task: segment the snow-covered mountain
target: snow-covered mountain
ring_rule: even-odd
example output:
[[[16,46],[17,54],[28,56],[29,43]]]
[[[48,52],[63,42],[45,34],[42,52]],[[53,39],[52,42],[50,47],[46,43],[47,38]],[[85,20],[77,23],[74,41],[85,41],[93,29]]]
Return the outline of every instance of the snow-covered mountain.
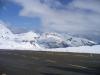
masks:
[[[69,34],[63,34],[62,33],[63,37],[69,46],[73,47],[84,46],[91,46],[96,44],[98,44],[90,40],[83,38],[73,36]]]
[[[38,42],[42,47],[47,48],[63,48],[68,47],[68,45],[65,40],[64,40],[60,34],[54,33],[43,33],[39,39]]]
[[[36,33],[32,32],[25,33],[21,34],[14,34],[6,27],[5,23],[1,22],[0,23],[0,48],[3,49],[31,49],[29,50],[34,49],[36,49],[41,48],[39,46],[35,41],[36,38],[38,37]]]
[[[29,32],[20,34],[15,34],[15,36],[14,41],[18,42],[29,43],[36,48],[41,48],[37,43],[37,41],[39,37],[40,36],[32,31]]]
[[[15,34],[16,38],[15,36],[15,40],[23,41],[23,42],[36,41],[39,37],[40,36],[35,33],[31,31],[30,32],[19,34]]]
[[[8,49],[6,48],[15,49],[33,49],[48,48],[62,48],[71,47],[86,46],[91,46],[96,44],[95,42],[82,38],[75,37],[68,34],[61,34],[53,32],[44,33],[41,35],[38,34],[33,32],[34,31],[32,31],[25,33],[17,34],[13,34],[5,25],[5,23],[1,22],[0,23],[0,48],[4,48]]]
[[[38,41],[41,46],[45,48],[59,48],[72,47],[85,46],[91,46],[97,44],[95,42],[82,38],[75,37],[68,34],[60,34],[53,32],[55,33],[43,33],[39,39]]]

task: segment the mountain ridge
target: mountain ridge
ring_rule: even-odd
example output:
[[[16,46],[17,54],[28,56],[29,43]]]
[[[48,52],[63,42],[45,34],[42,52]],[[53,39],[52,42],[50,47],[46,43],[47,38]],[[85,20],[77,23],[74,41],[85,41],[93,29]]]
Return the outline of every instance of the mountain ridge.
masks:
[[[0,44],[2,47],[6,46],[17,48],[23,48],[24,50],[24,46],[26,49],[27,47],[30,48],[38,49],[39,47],[39,49],[42,48],[49,48],[47,49],[52,48],[60,48],[73,47],[86,46],[90,46],[98,44],[92,41],[84,38],[81,38],[77,37],[67,34],[62,34],[55,32],[48,32],[40,34],[38,34],[32,31],[26,32],[28,33],[15,34],[11,32],[11,30],[6,27],[5,23],[1,22],[0,23]]]

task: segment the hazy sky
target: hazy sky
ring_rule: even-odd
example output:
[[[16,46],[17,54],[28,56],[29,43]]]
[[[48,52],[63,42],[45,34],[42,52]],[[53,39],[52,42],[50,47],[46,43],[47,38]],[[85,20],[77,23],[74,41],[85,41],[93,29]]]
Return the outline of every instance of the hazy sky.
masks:
[[[1,5],[0,12],[0,20],[7,23],[9,27],[11,27],[13,31],[17,32],[26,30],[41,31],[50,31],[67,32],[81,33],[85,33],[98,34],[99,36],[100,30],[100,0],[0,0]]]

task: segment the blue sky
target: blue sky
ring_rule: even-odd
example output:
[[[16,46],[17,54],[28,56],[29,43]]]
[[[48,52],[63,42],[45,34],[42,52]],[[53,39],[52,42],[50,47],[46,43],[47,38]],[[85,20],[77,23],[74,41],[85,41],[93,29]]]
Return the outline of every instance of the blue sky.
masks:
[[[29,18],[22,16],[20,16],[18,15],[21,9],[22,8],[15,3],[9,2],[8,2],[6,3],[5,3],[1,9],[0,14],[0,19],[9,24],[9,27],[12,27],[12,29],[14,32],[18,32],[22,30],[19,29],[30,30],[34,30],[32,29],[38,30],[38,27],[40,27],[40,23],[41,23],[40,19],[37,17]],[[16,31],[14,31],[15,28]]]
[[[9,25],[7,26],[9,27],[15,32],[20,32],[32,30],[35,31],[51,31],[64,32],[81,33],[89,33],[94,32],[94,34],[99,34],[100,32],[100,8],[100,0],[0,0],[2,4],[2,6],[0,6],[0,20],[1,20]]]
[[[8,0],[1,0],[2,5],[0,11],[0,20],[1,20],[9,24],[8,28],[9,27],[13,27],[11,29],[15,32],[19,32],[23,30],[26,30],[27,31],[28,30],[41,31],[41,26],[42,28],[41,21],[40,17],[34,16],[36,17],[32,17],[20,16],[18,15],[19,13],[22,9],[22,7],[16,3],[12,2],[14,1]],[[73,0],[58,0],[59,2],[65,5]],[[43,1],[45,4],[46,0],[45,0],[40,0]],[[59,8],[60,10],[60,5]],[[51,6],[53,6],[52,4]],[[22,30],[20,30],[21,28]],[[14,31],[15,30],[17,31]]]

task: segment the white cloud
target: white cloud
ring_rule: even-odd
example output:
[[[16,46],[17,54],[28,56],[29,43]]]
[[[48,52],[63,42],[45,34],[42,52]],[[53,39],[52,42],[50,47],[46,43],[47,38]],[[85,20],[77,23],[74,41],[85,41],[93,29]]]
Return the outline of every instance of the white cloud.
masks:
[[[74,0],[70,3],[66,5],[66,6],[57,1],[58,0],[51,0],[52,1],[52,2],[50,2],[50,0],[46,0],[46,5],[45,3],[41,3],[40,0],[11,0],[17,3],[21,6],[22,6],[22,9],[19,14],[20,16],[35,17],[39,17],[41,19],[43,28],[46,28],[42,30],[48,30],[46,31],[51,30],[51,31],[54,30],[64,32],[80,32],[93,31],[97,30],[95,31],[100,31],[100,9],[99,11],[100,5],[100,0]],[[56,11],[57,6],[60,7],[58,6],[63,6],[67,9],[60,10],[62,9],[57,9]],[[56,8],[54,9],[49,7],[51,6],[48,6],[54,1],[55,2],[54,4],[56,5],[53,5],[51,4],[53,6]]]
[[[87,10],[85,9],[89,10],[99,13],[100,13],[100,0],[75,0],[70,4],[72,8],[73,6],[75,8],[76,7],[77,8],[83,9]]]

